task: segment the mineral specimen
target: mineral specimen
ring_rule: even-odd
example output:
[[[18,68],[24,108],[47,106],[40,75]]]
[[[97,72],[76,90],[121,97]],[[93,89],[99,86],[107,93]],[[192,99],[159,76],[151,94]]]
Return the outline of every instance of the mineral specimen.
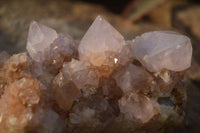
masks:
[[[6,52],[0,53],[0,133],[27,133],[32,132],[36,133],[47,132],[56,133],[71,132],[75,133],[84,132],[117,132],[135,132],[148,131],[155,132],[168,123],[178,123],[183,120],[184,116],[183,106],[186,99],[186,93],[185,88],[181,84],[184,73],[191,65],[192,48],[189,37],[170,31],[157,31],[146,33],[132,40],[127,40],[102,17],[98,16],[81,40],[79,44],[68,35],[57,33],[55,30],[34,21],[30,25],[27,43],[27,53],[16,54],[10,57]]]

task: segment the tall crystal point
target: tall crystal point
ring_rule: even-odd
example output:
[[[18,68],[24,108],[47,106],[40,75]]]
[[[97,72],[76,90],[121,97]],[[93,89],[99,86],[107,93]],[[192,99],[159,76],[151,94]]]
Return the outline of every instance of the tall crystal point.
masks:
[[[154,72],[160,71],[160,70],[165,68],[166,69],[174,71],[182,71],[190,67],[191,66],[192,48],[190,40],[187,36],[182,35],[175,32],[165,31],[153,31],[155,32],[150,32],[142,34],[141,36],[136,38],[135,41],[133,48],[134,49],[134,53],[136,57],[149,71]]]
[[[125,42],[123,36],[115,29],[103,18],[100,16],[98,16],[88,30],[82,39],[79,46],[78,51],[79,49],[80,60],[90,62],[92,65],[97,66],[105,65],[109,65],[110,61],[108,61],[111,56],[110,54],[113,53],[119,53],[122,49],[122,48],[125,44]]]
[[[45,52],[49,50],[50,48],[51,43],[56,39],[58,35],[57,35],[56,31],[35,21],[33,21],[30,25],[29,30],[27,44],[27,50],[31,57],[33,59],[38,62],[43,62],[45,59]]]

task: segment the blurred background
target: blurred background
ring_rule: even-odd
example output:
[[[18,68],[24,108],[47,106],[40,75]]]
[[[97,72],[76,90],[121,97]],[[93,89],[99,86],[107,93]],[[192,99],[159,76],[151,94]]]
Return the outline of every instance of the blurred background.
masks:
[[[193,45],[193,60],[191,69],[187,73],[188,95],[188,99],[185,110],[186,116],[183,124],[175,129],[168,130],[171,132],[195,132],[199,133],[200,119],[200,0],[0,0],[0,51],[6,51],[10,54],[18,53],[24,51],[25,51],[26,41],[29,25],[32,20],[35,20],[51,27],[57,30],[57,32],[67,33],[76,39],[81,39],[84,34],[96,16],[100,14],[104,17],[118,30],[124,35],[126,39],[132,39],[136,36],[148,31],[163,30],[174,30],[190,37]]]

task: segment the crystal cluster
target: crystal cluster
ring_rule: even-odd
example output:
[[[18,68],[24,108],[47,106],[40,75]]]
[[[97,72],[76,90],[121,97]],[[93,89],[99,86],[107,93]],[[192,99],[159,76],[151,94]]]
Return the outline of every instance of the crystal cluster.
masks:
[[[188,69],[191,65],[192,47],[189,37],[170,31],[157,31],[145,33],[138,37],[132,40],[125,40],[123,36],[102,17],[98,16],[80,41],[74,40],[71,36],[58,33],[55,30],[34,21],[30,25],[27,43],[27,53],[22,53],[10,56],[5,52],[0,53],[0,133],[32,132],[36,133],[47,132],[55,133],[70,132],[113,132],[117,130],[121,132],[133,132],[146,129],[145,127],[153,126],[155,129],[159,129],[164,123],[171,122],[180,122],[184,117],[182,108],[186,97],[186,92],[184,88],[180,83],[184,75],[184,71]]]

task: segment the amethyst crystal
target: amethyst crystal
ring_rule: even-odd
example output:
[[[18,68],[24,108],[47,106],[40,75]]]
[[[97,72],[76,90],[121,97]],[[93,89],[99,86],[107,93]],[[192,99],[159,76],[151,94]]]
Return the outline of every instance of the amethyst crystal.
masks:
[[[174,71],[182,71],[190,67],[191,66],[192,48],[190,40],[188,37],[174,32],[168,31],[153,31],[155,32],[150,32],[142,34],[140,37],[136,37],[135,42],[133,48],[135,57],[150,71],[153,72],[157,72],[163,69],[166,69]]]
[[[135,132],[152,130],[156,132],[164,125],[170,123],[178,123],[183,120],[184,116],[183,104],[186,99],[186,92],[184,87],[180,83],[183,77],[184,71],[189,68],[191,64],[192,48],[189,37],[173,32],[165,31],[158,31],[146,33],[130,41],[125,41],[123,36],[102,17],[98,16],[95,20],[82,39],[79,45],[69,35],[59,34],[54,30],[48,27],[34,21],[30,25],[27,44],[27,50],[28,54],[24,53],[17,54],[10,57],[5,52],[1,53],[0,62],[0,133],[17,132],[32,132],[36,133],[45,132],[57,133],[68,132],[116,132],[117,129],[120,132]]]

